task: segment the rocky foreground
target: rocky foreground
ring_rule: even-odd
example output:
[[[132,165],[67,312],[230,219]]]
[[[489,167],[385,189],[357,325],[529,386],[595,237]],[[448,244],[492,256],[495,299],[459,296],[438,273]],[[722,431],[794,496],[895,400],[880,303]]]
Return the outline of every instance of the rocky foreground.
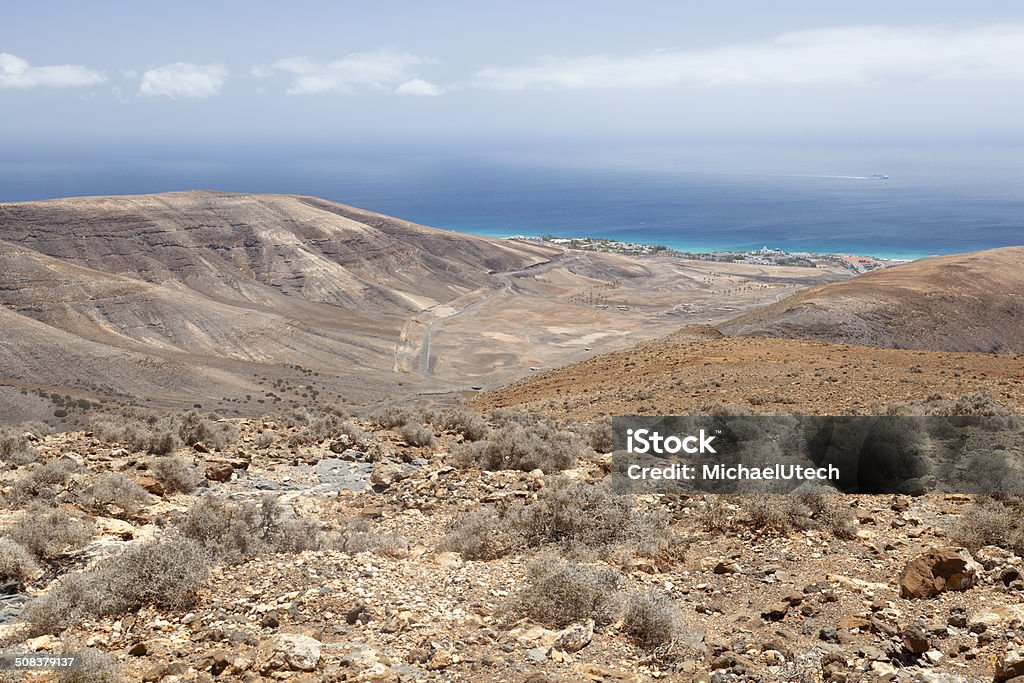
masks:
[[[256,420],[219,421],[195,415],[167,418],[137,415],[109,419],[88,431],[51,435],[20,431],[0,439],[2,510],[0,514],[0,632],[10,653],[84,653],[85,666],[61,681],[679,681],[1024,681],[1024,526],[1015,501],[977,501],[965,496],[656,497],[620,498],[605,491],[607,434],[602,426],[552,423],[504,409],[482,417],[458,409],[438,414],[388,413],[373,421],[302,411]],[[53,673],[32,672],[24,680],[58,680]]]

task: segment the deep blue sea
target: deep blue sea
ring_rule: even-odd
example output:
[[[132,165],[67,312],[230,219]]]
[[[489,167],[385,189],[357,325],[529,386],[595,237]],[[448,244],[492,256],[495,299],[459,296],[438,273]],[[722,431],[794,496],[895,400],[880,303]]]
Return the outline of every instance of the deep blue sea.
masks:
[[[87,156],[66,159],[54,154],[0,160],[0,202],[79,195],[136,193],[191,189],[312,194],[433,226],[493,236],[526,235],[596,236],[664,245],[685,250],[775,247],[786,249],[910,258],[1024,243],[1024,166],[1002,156],[988,169],[984,151],[971,154],[967,163],[928,163],[928,159],[894,154],[831,160],[827,154],[801,161],[760,162],[748,170],[726,163],[703,164],[692,159],[677,165],[668,157],[649,164],[626,155],[570,160],[547,157],[506,155],[496,158],[466,154],[457,157],[395,152],[377,155],[364,150],[358,154],[242,154],[212,153],[198,159],[183,154],[129,153],[110,158]],[[871,173],[888,173],[886,181],[867,177]]]

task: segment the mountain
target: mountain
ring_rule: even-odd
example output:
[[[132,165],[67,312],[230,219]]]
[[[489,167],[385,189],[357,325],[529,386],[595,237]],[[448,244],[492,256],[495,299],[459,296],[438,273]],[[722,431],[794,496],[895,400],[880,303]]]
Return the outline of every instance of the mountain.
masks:
[[[807,289],[770,306],[747,313],[719,326],[724,333],[739,336],[795,338],[893,348],[1000,353],[1024,353],[1024,247],[1010,247],[955,255],[930,258],[868,273],[842,282]]]
[[[271,404],[315,397],[363,402],[401,386],[433,386],[423,378],[394,373],[395,345],[409,316],[478,290],[505,286],[495,275],[549,262],[561,251],[540,245],[478,237],[434,229],[347,206],[304,196],[188,192],[140,196],[79,198],[0,204],[0,347],[4,355],[0,384],[36,392],[86,392],[115,402],[142,399],[171,404]]]

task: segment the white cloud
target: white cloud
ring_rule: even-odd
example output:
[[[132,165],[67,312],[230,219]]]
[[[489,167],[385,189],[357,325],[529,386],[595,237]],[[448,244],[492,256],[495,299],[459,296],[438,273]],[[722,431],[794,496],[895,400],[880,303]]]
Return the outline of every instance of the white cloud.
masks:
[[[405,53],[382,50],[368,53],[353,53],[335,61],[322,62],[306,57],[292,57],[280,60],[270,65],[273,70],[291,75],[293,79],[287,93],[295,95],[302,95],[332,92],[347,94],[362,89],[389,90],[406,84],[413,75],[412,68],[418,65],[433,63],[433,60]],[[420,90],[432,84],[420,80]],[[254,73],[266,73],[262,68],[256,67]],[[417,85],[411,85],[409,89],[416,89]],[[408,94],[428,94],[422,92]]]
[[[474,84],[480,87],[505,90],[529,89],[652,88],[679,86],[793,86],[823,84],[861,85],[882,82],[965,78],[1015,80],[1024,80],[1024,25],[1011,24],[958,30],[923,26],[899,28],[879,26],[858,26],[785,33],[770,41],[692,50],[661,50],[629,56],[596,55],[578,58],[547,58],[528,66],[486,68],[477,72]]]
[[[105,81],[105,75],[87,67],[76,65],[33,66],[25,60],[9,53],[0,53],[0,88],[65,87],[79,87],[97,84]]]
[[[144,96],[166,96],[172,99],[181,98],[203,98],[215,95],[220,91],[229,74],[226,68],[220,64],[200,65],[184,62],[177,62],[147,71],[143,74],[139,93]]]
[[[403,83],[396,87],[394,92],[401,95],[422,96],[438,96],[444,93],[444,89],[432,83],[419,78],[414,78]]]

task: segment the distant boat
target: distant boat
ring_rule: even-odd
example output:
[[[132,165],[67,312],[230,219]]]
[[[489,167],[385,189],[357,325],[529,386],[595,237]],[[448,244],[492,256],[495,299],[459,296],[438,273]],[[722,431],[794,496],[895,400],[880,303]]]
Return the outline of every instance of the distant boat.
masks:
[[[871,179],[881,180],[885,180],[889,179],[889,175],[874,173],[866,176]]]

